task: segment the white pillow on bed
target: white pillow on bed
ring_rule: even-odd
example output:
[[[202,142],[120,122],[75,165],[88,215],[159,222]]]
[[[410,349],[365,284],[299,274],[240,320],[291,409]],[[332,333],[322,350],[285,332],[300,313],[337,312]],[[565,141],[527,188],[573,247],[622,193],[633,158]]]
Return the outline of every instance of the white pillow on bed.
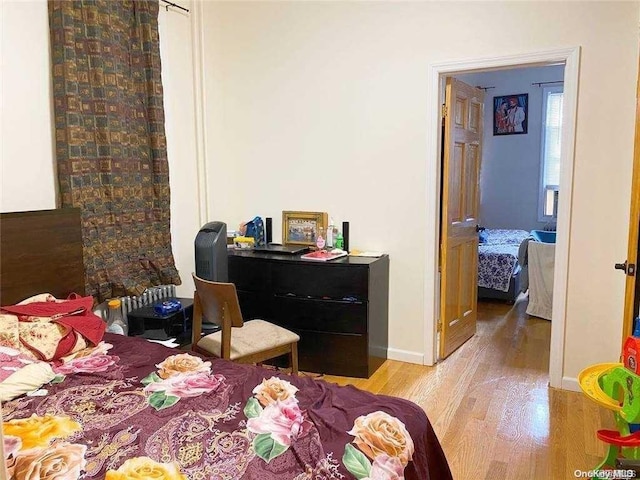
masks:
[[[31,359],[27,357],[17,350],[5,347],[0,347],[0,401],[7,401],[29,392],[36,390],[53,379],[56,376],[51,367],[48,363]]]

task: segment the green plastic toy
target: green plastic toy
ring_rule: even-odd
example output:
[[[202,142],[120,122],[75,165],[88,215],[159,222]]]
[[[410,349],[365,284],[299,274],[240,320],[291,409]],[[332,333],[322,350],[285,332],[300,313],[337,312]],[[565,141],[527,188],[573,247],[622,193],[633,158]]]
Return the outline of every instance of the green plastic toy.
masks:
[[[613,410],[617,430],[598,430],[597,437],[609,445],[604,459],[594,470],[598,471],[610,469],[616,469],[616,459],[621,458],[640,460],[640,431],[631,433],[631,425],[640,423],[640,377],[626,368],[621,364],[603,364],[590,367],[580,374],[580,385],[585,395],[600,405]],[[602,476],[596,476],[595,478],[603,480],[610,477]]]

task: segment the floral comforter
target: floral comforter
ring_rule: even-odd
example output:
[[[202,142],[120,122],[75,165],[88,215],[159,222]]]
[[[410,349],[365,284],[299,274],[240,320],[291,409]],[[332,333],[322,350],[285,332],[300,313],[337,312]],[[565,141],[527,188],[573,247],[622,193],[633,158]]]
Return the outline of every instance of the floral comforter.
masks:
[[[200,356],[171,349],[139,339],[107,334],[97,347],[78,352],[53,367],[57,378],[36,392],[17,398],[2,405],[5,460],[11,478],[20,480],[119,479],[199,479],[320,480],[339,479],[380,480],[448,480],[451,475],[441,447],[423,411],[416,404],[396,398],[381,396],[308,378],[283,375],[270,370]]]
[[[521,242],[525,239],[529,237],[529,232],[522,230],[494,229],[486,229],[487,239],[485,243],[480,243],[478,249],[478,286],[505,292],[509,290],[510,281],[518,266],[518,252]]]

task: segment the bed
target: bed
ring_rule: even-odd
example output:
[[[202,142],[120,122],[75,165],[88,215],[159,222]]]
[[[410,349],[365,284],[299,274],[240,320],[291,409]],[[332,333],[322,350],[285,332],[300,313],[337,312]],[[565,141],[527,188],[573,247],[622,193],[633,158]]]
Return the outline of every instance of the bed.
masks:
[[[343,387],[310,377],[284,375],[277,371],[210,358],[148,342],[140,338],[105,334],[101,342],[51,364],[55,377],[32,394],[19,396],[2,404],[5,461],[14,478],[46,478],[46,469],[59,471],[55,478],[114,479],[136,478],[302,480],[350,479],[441,480],[452,479],[444,453],[422,408],[406,400],[364,392],[351,386]],[[23,243],[7,245],[4,240],[19,241],[16,235],[1,238],[2,253],[19,250],[24,262],[14,268],[35,265],[29,275],[40,277],[48,263],[31,261]],[[60,254],[46,235],[34,251],[47,256]],[[0,294],[5,292],[15,272],[3,263]],[[32,295],[34,287],[25,282],[20,289],[11,287],[16,299]],[[55,231],[60,225],[60,212],[39,218]],[[59,280],[48,286],[38,280],[37,290],[53,290],[61,297],[70,291],[60,291]],[[23,219],[18,215],[10,218],[3,214],[0,218],[1,228],[7,223],[18,225]]]
[[[520,293],[526,289],[522,277],[526,274],[519,262],[519,253],[520,245],[530,237],[530,233],[524,230],[510,229],[485,229],[482,233],[478,249],[478,298],[485,299],[500,299],[513,303]]]
[[[528,243],[528,251],[527,260],[529,271],[529,299],[526,311],[527,314],[551,321],[553,309],[553,292],[555,265],[555,243],[539,241],[532,241]]]

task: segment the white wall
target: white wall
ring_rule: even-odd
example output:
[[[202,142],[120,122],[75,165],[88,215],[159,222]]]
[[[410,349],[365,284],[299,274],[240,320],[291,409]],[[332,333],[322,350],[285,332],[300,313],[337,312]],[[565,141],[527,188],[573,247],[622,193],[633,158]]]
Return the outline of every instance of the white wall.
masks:
[[[195,271],[194,240],[200,227],[199,212],[200,205],[198,188],[194,91],[194,68],[191,38],[192,32],[192,14],[173,8],[166,9],[161,7],[159,13],[159,28],[162,69],[162,80],[164,91],[165,125],[169,165],[171,196],[171,225],[172,247],[175,261],[182,283],[177,289],[177,296],[193,297],[194,288],[191,273]],[[193,4],[189,1],[183,0],[177,3],[192,11]]]
[[[614,271],[611,265],[626,255],[638,56],[637,31],[639,4],[635,2],[205,2],[207,100],[207,135],[214,140],[207,151],[210,164],[218,172],[211,179],[211,208],[217,218],[233,223],[257,214],[279,218],[281,210],[327,210],[337,221],[350,220],[353,247],[387,251],[391,258],[390,301],[390,343],[393,355],[420,361],[424,352],[425,254],[420,247],[425,241],[426,177],[426,142],[428,74],[433,63],[582,46],[576,145],[575,186],[573,194],[567,300],[565,376],[573,377],[589,363],[617,360],[619,354],[625,277]]]
[[[0,212],[50,209],[56,208],[56,196],[57,184],[54,180],[54,154],[50,71],[49,26],[46,0],[32,1],[2,1],[2,49],[0,53],[2,80],[2,101],[0,114],[2,118],[1,145]]]
[[[57,179],[55,175],[53,137],[49,43],[49,26],[46,0],[20,1],[2,0],[2,131],[0,139],[2,144],[0,210],[4,212],[49,209],[56,208]],[[183,285],[177,288],[178,295],[193,296],[193,285],[190,275],[194,270],[193,241],[199,228],[195,143],[195,130],[193,84],[193,65],[191,47],[191,20],[188,14],[162,8],[159,13],[162,70],[165,98],[166,129],[170,174],[171,200],[171,223],[173,252]],[[184,0],[180,3],[189,8],[191,2]]]
[[[211,218],[234,224],[258,214],[274,217],[277,239],[281,210],[318,210],[330,212],[336,221],[350,220],[353,247],[388,251],[391,257],[390,338],[392,352],[420,362],[423,351],[425,253],[419,248],[425,241],[426,170],[427,74],[432,63],[581,45],[582,49],[576,147],[567,304],[565,375],[575,377],[580,369],[591,363],[618,359],[625,278],[611,267],[626,255],[638,53],[637,36],[638,2],[401,2],[204,2],[206,148]],[[49,84],[47,8],[44,0],[29,2],[3,2],[2,35],[2,211],[55,208],[51,129]],[[182,155],[171,159],[173,248],[184,281],[193,268],[192,251],[197,225],[197,188],[191,183],[196,161],[190,157],[193,127],[188,105],[194,102],[184,91],[184,78],[192,67],[189,43],[182,17],[174,17],[178,33],[171,45],[176,65],[163,64],[163,70],[181,89],[165,85],[168,144],[180,142]],[[181,111],[179,120],[170,119],[170,110]],[[189,294],[189,285],[180,294]]]
[[[490,228],[504,228],[529,230],[543,228],[547,222],[538,222],[538,209],[540,178],[543,101],[543,89],[531,84],[535,82],[546,82],[564,79],[564,66],[548,66],[469,74],[455,77],[473,86],[495,87],[485,91],[483,151],[480,179],[481,194],[480,207],[480,220],[483,226]],[[527,134],[493,136],[494,113],[493,108],[493,97],[524,93],[528,94],[528,129]]]

